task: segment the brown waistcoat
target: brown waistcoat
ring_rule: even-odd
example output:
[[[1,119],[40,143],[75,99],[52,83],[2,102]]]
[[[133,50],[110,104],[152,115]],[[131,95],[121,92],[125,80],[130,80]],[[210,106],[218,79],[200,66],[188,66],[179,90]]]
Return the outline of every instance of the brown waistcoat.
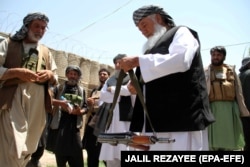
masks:
[[[19,42],[13,41],[9,39],[7,53],[5,62],[3,66],[6,68],[19,68],[21,67],[22,59],[22,42]],[[11,108],[12,104],[12,100],[16,91],[18,84],[19,83],[24,82],[16,78],[5,81],[6,84],[3,84],[3,87],[0,88],[0,109],[7,109]],[[46,111],[51,112],[52,110],[52,101],[51,94],[49,88],[48,83],[44,83],[45,91],[45,105]],[[41,55],[44,60],[46,65],[46,69],[51,69],[51,67],[49,59],[49,52],[48,48],[42,45],[39,45],[40,49],[40,51],[38,55],[40,57]],[[11,84],[7,86],[7,82],[8,83],[14,83],[16,84]]]

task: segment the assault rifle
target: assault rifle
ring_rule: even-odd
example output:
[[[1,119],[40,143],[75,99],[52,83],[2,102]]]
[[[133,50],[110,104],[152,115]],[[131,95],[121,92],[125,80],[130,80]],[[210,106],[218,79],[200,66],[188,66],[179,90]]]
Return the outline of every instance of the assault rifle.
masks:
[[[175,142],[175,139],[163,138],[158,138],[155,131],[148,114],[147,108],[145,104],[143,95],[140,88],[138,80],[133,71],[134,70],[129,70],[128,72],[131,80],[137,92],[137,94],[142,105],[150,126],[153,132],[153,136],[141,136],[136,134],[132,132],[118,133],[102,133],[98,135],[98,137],[97,141],[101,143],[108,143],[113,145],[122,144],[128,145],[132,147],[146,151],[149,150],[150,146],[148,145],[153,144],[157,143],[155,142],[162,143],[170,143]],[[122,80],[126,74],[123,70],[121,70],[118,77],[115,91],[112,105],[110,109],[109,110],[109,115],[107,123],[107,130],[109,127],[112,119],[113,111],[113,110],[117,101],[122,83]]]
[[[137,149],[140,149],[144,151],[148,151],[150,147],[149,145],[154,144],[157,142],[160,143],[170,143],[175,142],[175,139],[163,138],[157,138],[156,136],[152,136],[138,135],[132,132],[126,132],[122,133],[101,133],[98,137],[97,141],[101,143],[108,143],[115,146],[118,144],[124,144],[133,147]]]

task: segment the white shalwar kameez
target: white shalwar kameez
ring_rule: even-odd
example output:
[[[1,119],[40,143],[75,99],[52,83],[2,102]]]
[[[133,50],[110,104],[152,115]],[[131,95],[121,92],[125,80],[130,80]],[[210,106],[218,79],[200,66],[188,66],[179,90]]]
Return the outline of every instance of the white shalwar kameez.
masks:
[[[200,45],[197,41],[186,27],[180,27],[177,31],[169,48],[169,54],[147,54],[139,56],[139,61],[142,77],[145,83],[161,77],[175,73],[188,71],[190,67],[196,51]],[[162,133],[157,133],[157,137],[164,137],[168,138],[175,139],[175,143],[157,143],[150,146],[150,150],[166,150],[164,151],[173,150],[184,150],[182,151],[189,150],[208,150],[208,144],[207,129],[199,131],[176,132]],[[152,133],[147,133],[147,135],[152,135]]]
[[[7,110],[0,110],[0,147],[5,149],[0,150],[0,166],[13,167],[25,166],[21,163],[25,158],[25,163],[29,160],[29,156],[34,152],[35,152],[41,135],[46,123],[46,115],[44,101],[45,90],[44,86],[34,83],[29,83],[28,82],[19,84],[13,98],[12,103],[12,108]],[[0,78],[7,69],[3,67],[5,60],[7,49],[8,42],[2,41],[6,43],[0,45]],[[34,45],[30,45],[24,44],[24,51],[27,53],[31,47],[34,47]],[[53,58],[50,63],[53,71],[57,68]],[[9,150],[6,152],[2,151],[4,150]],[[37,49],[39,50],[39,46]]]
[[[119,144],[116,146],[107,143],[103,143],[101,149],[99,160],[103,160],[107,162],[107,167],[111,166],[112,163],[112,167],[120,166],[120,162],[121,152],[123,150],[129,150],[133,149],[123,144]],[[130,122],[128,121],[120,121],[119,118],[119,103],[120,95],[117,102],[113,111],[113,115],[111,123],[109,129],[105,132],[108,133],[115,133],[128,132],[129,130]],[[114,98],[115,86],[111,86],[111,92],[107,92],[107,84],[105,83],[101,91],[100,100],[101,101],[108,103],[112,103]],[[121,87],[120,94],[121,95],[124,96],[129,96],[131,95],[126,85],[122,85]],[[135,97],[136,96],[132,95],[132,104],[134,103]]]

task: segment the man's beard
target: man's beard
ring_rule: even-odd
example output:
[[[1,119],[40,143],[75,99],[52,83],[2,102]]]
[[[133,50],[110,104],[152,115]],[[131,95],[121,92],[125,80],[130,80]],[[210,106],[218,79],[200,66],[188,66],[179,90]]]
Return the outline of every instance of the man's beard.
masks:
[[[28,36],[29,40],[34,41],[32,42],[37,42],[43,37],[40,35],[35,33],[30,30],[28,32]]]
[[[212,65],[215,66],[221,66],[224,62],[225,59],[224,59],[220,61],[212,61]]]
[[[143,53],[147,52],[145,51],[150,49],[153,48],[154,45],[155,47],[156,42],[161,38],[163,34],[167,31],[166,27],[163,26],[157,23],[156,23],[154,27],[155,29],[155,31],[153,35],[149,37],[146,43],[144,44],[143,49]]]
[[[72,79],[68,79],[67,83],[68,85],[72,85],[72,86],[77,84],[78,82],[78,80]]]

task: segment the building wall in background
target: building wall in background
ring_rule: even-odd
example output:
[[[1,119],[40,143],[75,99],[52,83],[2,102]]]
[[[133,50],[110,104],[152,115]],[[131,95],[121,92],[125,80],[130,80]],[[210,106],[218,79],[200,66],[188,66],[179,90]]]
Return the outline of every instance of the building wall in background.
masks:
[[[82,71],[82,77],[80,81],[80,83],[84,88],[86,90],[87,96],[87,98],[89,94],[92,89],[99,85],[98,71],[102,68],[106,68],[111,71],[111,74],[114,70],[115,69],[113,67],[109,65],[100,63],[99,62],[84,58],[84,55],[76,55],[72,53],[68,53],[64,51],[54,50],[54,49],[47,46],[50,50],[51,51],[56,63],[58,70],[57,68],[57,73],[59,77],[59,83],[63,83],[66,79],[65,74],[65,70],[68,65],[76,65],[80,67]],[[0,42],[4,39],[10,35],[5,33],[1,32],[0,33]]]

